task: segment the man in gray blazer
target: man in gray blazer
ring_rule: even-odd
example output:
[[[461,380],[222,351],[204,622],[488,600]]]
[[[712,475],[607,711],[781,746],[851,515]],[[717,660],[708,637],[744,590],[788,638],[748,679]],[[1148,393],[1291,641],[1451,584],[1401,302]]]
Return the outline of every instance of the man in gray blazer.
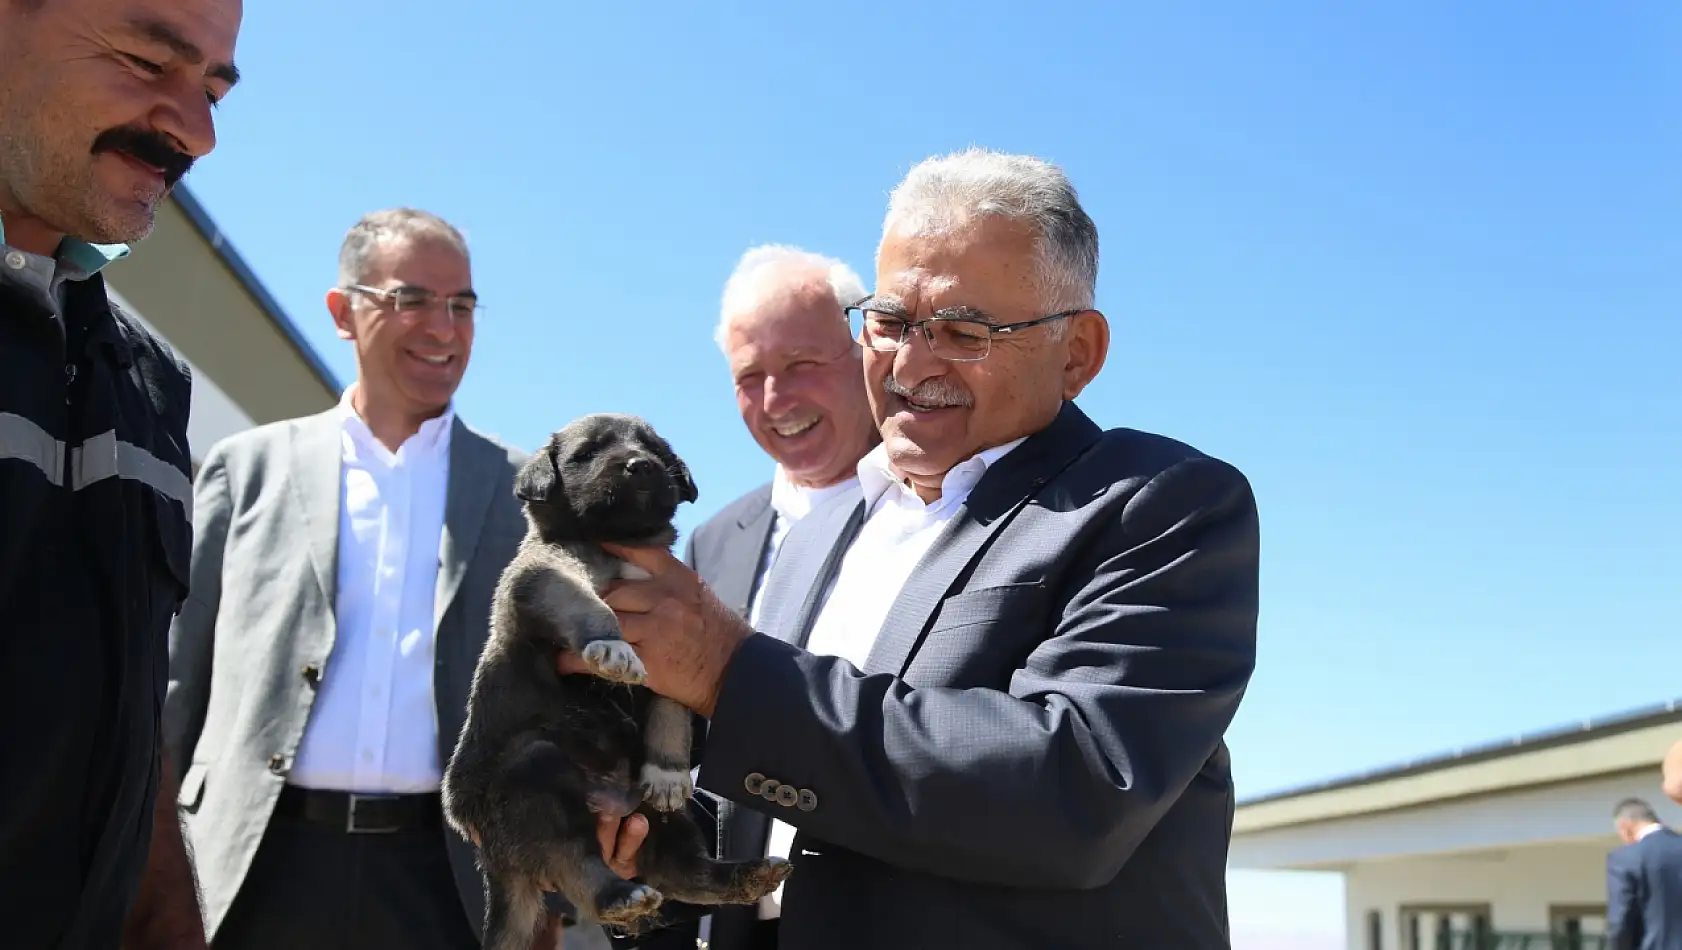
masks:
[[[170,751],[185,768],[179,795],[202,883],[209,934],[217,948],[476,948],[482,921],[482,881],[469,846],[444,827],[437,785],[463,722],[470,683],[487,631],[493,588],[525,531],[511,482],[523,455],[470,428],[453,412],[452,399],[470,357],[477,301],[465,241],[454,227],[427,212],[399,209],[369,214],[349,231],[340,252],[340,281],[325,301],[341,336],[355,345],[358,376],[338,407],[319,415],[263,426],[225,440],[209,450],[197,479],[190,598],[172,629],[166,727]]]
[[[865,297],[864,284],[855,271],[839,260],[786,245],[766,245],[747,250],[725,284],[715,338],[728,364],[742,421],[756,442],[774,461],[772,480],[728,504],[688,536],[683,562],[700,574],[719,599],[753,622],[765,607],[763,582],[789,529],[812,509],[839,495],[858,495],[857,463],[879,440],[862,381],[859,348],[850,340],[844,309]],[[718,950],[743,950],[754,945],[753,933],[767,930],[780,910],[775,893],[756,906],[722,908],[700,925],[675,926],[642,945],[651,950],[694,946],[697,936]],[[769,821],[758,812],[741,812],[705,792],[697,799],[698,816],[728,858],[762,857],[767,853]]]
[[[1225,950],[1229,945],[1224,872],[1235,798],[1225,736],[1255,667],[1259,524],[1250,484],[1236,468],[1178,441],[1129,429],[1101,429],[1072,402],[1101,371],[1109,345],[1107,320],[1094,308],[1098,233],[1060,169],[1037,159],[974,150],[921,163],[893,192],[878,253],[876,294],[849,314],[864,354],[863,371],[883,442],[859,464],[862,500],[839,498],[804,517],[786,538],[770,577],[758,634],[667,552],[635,548],[624,553],[653,576],[619,584],[606,595],[646,666],[648,685],[710,719],[698,784],[796,829],[777,937],[782,950],[1099,947]]]

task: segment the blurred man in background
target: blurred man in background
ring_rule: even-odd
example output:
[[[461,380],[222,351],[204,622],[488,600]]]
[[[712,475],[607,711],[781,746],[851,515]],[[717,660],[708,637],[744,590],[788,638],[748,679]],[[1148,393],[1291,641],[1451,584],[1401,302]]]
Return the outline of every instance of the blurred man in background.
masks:
[[[1632,797],[1619,803],[1614,812],[1614,826],[1623,845],[1607,854],[1607,929],[1609,950],[1682,950],[1682,837],[1662,825],[1649,803]]]

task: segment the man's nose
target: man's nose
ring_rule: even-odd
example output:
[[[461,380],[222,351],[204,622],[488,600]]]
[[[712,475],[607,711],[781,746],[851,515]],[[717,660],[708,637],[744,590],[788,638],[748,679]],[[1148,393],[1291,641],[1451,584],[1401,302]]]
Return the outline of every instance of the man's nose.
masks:
[[[925,381],[945,374],[949,367],[947,362],[934,355],[923,332],[923,328],[917,328],[908,332],[904,341],[894,354],[893,375],[895,380],[907,389],[913,389]]]
[[[444,301],[436,300],[419,310],[417,326],[431,338],[439,342],[451,342],[459,331],[454,313]]]
[[[793,394],[794,386],[787,380],[769,373],[765,378],[762,390],[762,407],[766,415],[774,417],[792,407],[794,403]]]
[[[211,105],[202,86],[183,80],[167,101],[155,111],[152,124],[156,130],[172,138],[180,150],[196,159],[213,152],[217,142]]]

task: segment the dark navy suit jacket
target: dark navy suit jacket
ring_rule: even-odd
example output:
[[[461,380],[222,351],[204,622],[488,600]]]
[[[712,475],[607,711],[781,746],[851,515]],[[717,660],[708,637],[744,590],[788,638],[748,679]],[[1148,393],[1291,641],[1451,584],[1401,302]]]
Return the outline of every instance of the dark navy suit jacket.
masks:
[[[1607,922],[1610,947],[1614,950],[1682,950],[1682,836],[1662,827],[1636,843],[1616,848],[1607,857]]]
[[[700,786],[748,813],[781,818],[797,828],[781,919],[781,950],[1041,950],[1048,947],[1107,947],[1122,950],[1229,950],[1225,878],[1235,795],[1225,736],[1255,668],[1260,527],[1251,486],[1236,468],[1171,439],[1129,429],[1102,430],[1070,402],[1053,422],[989,468],[951,523],[903,582],[863,667],[802,648],[864,514],[856,495],[822,505],[793,526],[765,583],[766,611],[726,671],[701,758]],[[785,785],[797,790],[792,806],[762,792]]]

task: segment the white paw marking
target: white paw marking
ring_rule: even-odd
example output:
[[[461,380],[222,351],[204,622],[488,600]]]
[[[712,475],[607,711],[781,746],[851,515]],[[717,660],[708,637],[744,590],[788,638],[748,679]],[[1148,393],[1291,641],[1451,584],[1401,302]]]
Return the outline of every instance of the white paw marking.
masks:
[[[619,578],[624,580],[639,581],[651,579],[653,575],[648,571],[633,563],[621,561],[619,571]]]
[[[599,640],[586,645],[581,654],[583,660],[588,664],[595,675],[611,681],[633,685],[640,685],[645,681],[646,671],[640,659],[629,644],[620,640]]]
[[[630,923],[657,910],[663,898],[662,893],[647,885],[638,885],[623,898],[601,909],[600,918],[609,923]]]
[[[693,786],[690,774],[686,771],[668,769],[646,762],[641,769],[640,780],[646,801],[659,811],[670,812],[678,810],[693,794]]]

